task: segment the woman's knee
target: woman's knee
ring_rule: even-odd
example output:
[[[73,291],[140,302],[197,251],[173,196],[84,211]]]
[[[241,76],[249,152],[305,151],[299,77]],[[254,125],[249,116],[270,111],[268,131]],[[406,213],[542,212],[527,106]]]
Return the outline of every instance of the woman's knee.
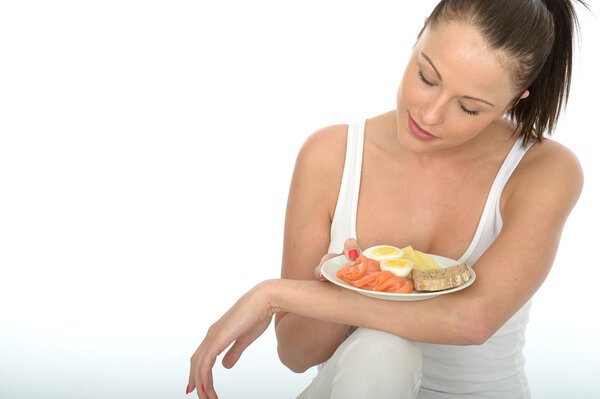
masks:
[[[350,359],[350,360],[359,358],[376,360],[378,359],[382,362],[386,360],[392,363],[399,359],[416,363],[417,367],[421,365],[421,347],[415,342],[386,332],[364,328],[358,328],[340,347],[343,352],[341,357]]]
[[[365,391],[380,392],[381,397],[386,397],[386,392],[393,394],[403,393],[403,397],[414,397],[420,385],[422,373],[422,358],[420,346],[414,342],[385,332],[363,328],[358,328],[340,347],[341,352],[336,360],[336,386],[342,386],[346,383],[358,390],[358,386],[363,386]]]

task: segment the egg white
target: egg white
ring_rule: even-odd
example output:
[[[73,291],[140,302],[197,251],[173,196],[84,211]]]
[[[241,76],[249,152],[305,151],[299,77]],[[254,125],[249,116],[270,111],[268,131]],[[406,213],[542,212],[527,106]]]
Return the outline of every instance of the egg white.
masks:
[[[413,266],[413,262],[409,260],[400,258],[393,258],[380,261],[380,269],[383,271],[389,271],[394,274],[398,276],[404,277],[408,277],[408,276],[412,270]],[[405,265],[393,265],[399,261]]]

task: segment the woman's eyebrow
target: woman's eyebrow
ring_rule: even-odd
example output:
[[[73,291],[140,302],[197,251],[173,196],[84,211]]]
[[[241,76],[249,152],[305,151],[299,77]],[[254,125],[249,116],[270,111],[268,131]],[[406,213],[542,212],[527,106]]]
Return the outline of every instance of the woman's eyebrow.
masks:
[[[437,77],[440,81],[443,81],[442,77],[430,58],[424,53],[420,52],[421,56],[430,64],[434,71]],[[495,106],[495,105],[488,101],[483,99],[471,96],[465,95],[461,96],[466,99],[477,101],[484,103],[493,107]]]
[[[421,56],[430,64],[434,71],[440,81],[444,81],[443,80],[439,72],[435,66],[432,61],[425,53],[421,52],[420,51]]]
[[[473,100],[477,101],[482,102],[492,107],[496,106],[495,105],[483,99],[478,98],[466,95],[462,96],[462,97],[466,99]]]

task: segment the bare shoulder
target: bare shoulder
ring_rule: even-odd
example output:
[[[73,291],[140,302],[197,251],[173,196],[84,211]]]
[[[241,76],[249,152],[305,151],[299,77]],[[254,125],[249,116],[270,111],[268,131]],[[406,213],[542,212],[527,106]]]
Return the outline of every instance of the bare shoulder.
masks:
[[[334,213],[342,177],[346,151],[347,131],[347,125],[332,125],[316,131],[306,139],[298,154],[294,170],[288,203],[290,211],[298,210],[305,218],[307,214],[317,217],[320,215],[329,220]]]
[[[512,204],[528,206],[534,203],[540,204],[545,203],[555,211],[562,211],[567,215],[580,197],[583,186],[583,173],[580,162],[575,154],[565,146],[553,140],[547,139],[542,142],[534,144],[528,152],[514,174],[508,186],[511,200],[507,200],[507,207]]]
[[[311,179],[326,180],[326,183],[332,183],[330,179],[341,179],[341,175],[345,158],[347,134],[347,125],[333,125],[318,130],[311,134],[305,141],[298,154],[296,168],[298,173],[309,174]]]
[[[575,154],[569,149],[563,145],[550,139],[547,139],[540,143],[534,144],[523,161],[518,176],[527,183],[531,183],[534,180],[554,186],[558,186],[563,189],[572,189],[580,192],[583,184],[583,173],[580,162]]]

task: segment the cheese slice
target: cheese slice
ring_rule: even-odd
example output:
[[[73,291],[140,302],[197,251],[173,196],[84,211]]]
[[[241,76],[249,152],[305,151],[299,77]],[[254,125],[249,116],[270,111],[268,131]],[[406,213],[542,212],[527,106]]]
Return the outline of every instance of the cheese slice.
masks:
[[[402,248],[403,254],[402,258],[406,259],[411,260],[413,264],[413,269],[419,270],[438,269],[442,267],[429,255],[425,253],[419,251],[412,248],[412,246],[406,246],[408,247]]]

